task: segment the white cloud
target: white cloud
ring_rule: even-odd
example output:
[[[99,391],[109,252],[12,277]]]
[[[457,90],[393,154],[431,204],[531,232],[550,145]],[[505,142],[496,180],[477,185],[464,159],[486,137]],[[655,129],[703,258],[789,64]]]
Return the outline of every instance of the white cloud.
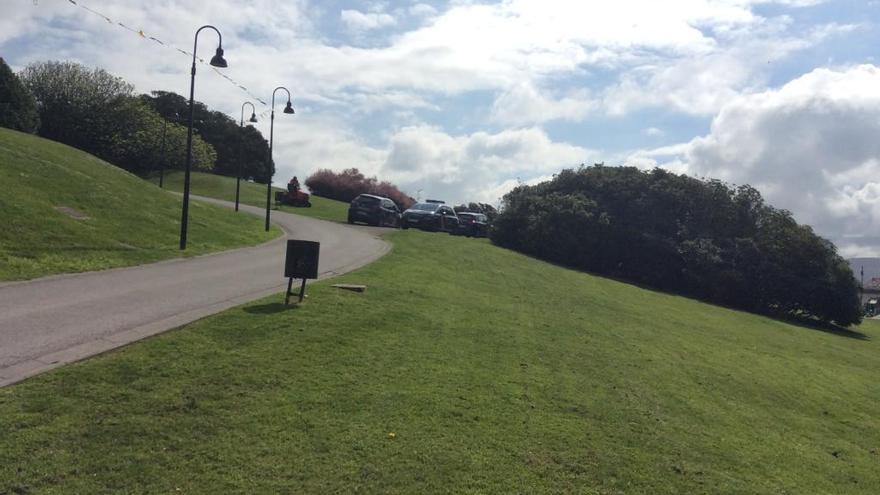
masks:
[[[521,83],[504,92],[494,100],[492,111],[492,117],[494,121],[509,125],[527,125],[556,120],[581,121],[599,106],[584,89],[558,98],[547,97],[530,83]]]
[[[280,83],[295,87],[298,98],[318,102],[349,103],[351,93],[374,95],[389,91],[419,93],[417,98],[395,98],[406,108],[419,99],[422,108],[433,95],[454,95],[487,89],[499,95],[495,121],[527,125],[553,120],[579,121],[594,107],[594,94],[604,99],[604,107],[615,113],[666,103],[704,114],[760,79],[753,67],[741,67],[741,61],[755,59],[753,51],[778,50],[775,33],[763,35],[765,43],[749,52],[731,50],[719,34],[760,29],[767,21],[751,12],[753,2],[734,0],[683,0],[675,2],[618,1],[612,2],[507,0],[491,5],[455,1],[441,14],[425,3],[409,6],[410,15],[429,15],[423,27],[407,32],[387,32],[389,44],[373,48],[328,45],[308,17],[315,8],[303,0],[284,2],[261,0],[245,3],[221,0],[207,4],[193,0],[180,0],[171,4],[95,3],[91,6],[118,20],[189,50],[193,28],[209,21],[222,29],[230,67],[227,72],[248,87],[255,86],[264,94]],[[0,19],[0,41],[38,27],[50,33],[49,22],[59,27],[51,39],[35,38],[26,51],[79,60],[90,65],[99,65],[134,82],[139,87],[172,89],[188,66],[175,52],[164,51],[66,2],[47,3],[12,10],[11,21]],[[555,77],[583,77],[590,68],[621,70],[637,67],[606,91],[585,88],[564,92],[552,89]],[[349,9],[340,11],[339,21],[354,31],[377,30],[397,26],[395,17],[381,10],[364,11]],[[210,33],[204,33],[202,53],[213,43]]]
[[[727,103],[713,120],[710,133],[683,145],[636,153],[632,158],[635,163],[664,163],[664,157],[684,166],[684,170],[691,174],[716,178],[738,184],[748,183],[758,188],[770,204],[792,211],[798,221],[813,225],[819,233],[841,243],[848,254],[858,254],[859,237],[872,235],[880,229],[880,88],[880,68],[871,64],[839,70],[817,69],[790,82],[779,89],[738,97]]]
[[[595,151],[564,143],[554,142],[539,128],[507,130],[496,133],[479,132],[461,135],[450,135],[438,128],[422,124],[404,127],[391,134],[385,147],[379,148],[366,143],[342,121],[317,117],[294,118],[282,124],[280,118],[276,123],[276,179],[285,181],[292,175],[304,177],[321,168],[342,169],[356,167],[369,176],[376,175],[382,179],[392,181],[413,197],[420,188],[424,195],[453,202],[480,201],[493,203],[520,181],[530,183],[548,178],[562,168],[590,162],[598,155]]]
[[[562,143],[552,142],[543,131],[535,128],[505,131],[495,134],[480,132],[468,135],[452,136],[430,126],[414,126],[402,129],[391,137],[387,158],[381,170],[382,176],[391,178],[402,186],[411,190],[422,189],[434,196],[457,202],[477,200],[494,203],[500,195],[515,186],[517,180],[530,180],[551,174],[566,166],[573,166],[588,160],[596,154],[590,150]]]
[[[418,17],[430,17],[434,16],[438,13],[437,9],[430,5],[422,3],[418,3],[409,7],[408,12],[412,15]]]
[[[604,96],[604,106],[611,115],[621,115],[643,107],[659,107],[696,115],[715,115],[726,102],[744,93],[758,92],[765,89],[770,66],[798,51],[812,46],[837,31],[829,28],[815,32],[809,37],[785,36],[788,20],[782,19],[745,30],[732,31],[719,38],[721,45],[710,51],[692,56],[672,59],[661,56],[634,68],[621,76],[619,82],[606,89]]]
[[[598,154],[594,151],[564,143],[554,142],[539,128],[531,128],[502,131],[494,134],[482,132],[458,136],[451,136],[436,128],[422,125],[403,128],[390,137],[387,157],[381,170],[381,175],[391,179],[409,190],[423,189],[430,195],[457,202],[474,200],[495,203],[500,195],[515,186],[517,178],[526,181],[549,176],[563,168],[590,161]]]
[[[361,31],[377,29],[394,25],[396,22],[395,18],[389,14],[381,12],[374,12],[366,13],[356,10],[342,10],[340,14],[340,20],[350,29],[356,31]]]

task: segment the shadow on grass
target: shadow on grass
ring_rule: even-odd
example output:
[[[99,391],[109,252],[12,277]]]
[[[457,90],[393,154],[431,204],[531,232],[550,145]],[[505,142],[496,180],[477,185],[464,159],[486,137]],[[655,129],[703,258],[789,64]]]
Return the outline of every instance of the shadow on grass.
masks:
[[[847,328],[828,322],[822,322],[815,319],[802,316],[792,315],[785,315],[787,316],[776,317],[777,320],[794,325],[843,337],[867,341],[872,339],[869,336],[861,332]]]
[[[546,263],[558,267],[621,283],[659,294],[682,297],[718,307],[763,316],[778,321],[805,328],[857,340],[870,341],[871,337],[861,332],[844,327],[828,322],[823,322],[814,318],[799,315],[781,314],[771,311],[764,312],[760,311],[751,311],[747,309],[718,302],[693,294],[655,287],[643,282],[630,280],[620,276],[590,271],[579,267],[541,258],[533,254],[512,249],[498,244],[491,243],[495,246],[524,256],[539,262]]]
[[[292,303],[286,306],[283,302],[271,303],[245,307],[244,311],[251,314],[268,315],[275,314],[298,309],[298,307],[295,303],[295,298],[292,298]]]

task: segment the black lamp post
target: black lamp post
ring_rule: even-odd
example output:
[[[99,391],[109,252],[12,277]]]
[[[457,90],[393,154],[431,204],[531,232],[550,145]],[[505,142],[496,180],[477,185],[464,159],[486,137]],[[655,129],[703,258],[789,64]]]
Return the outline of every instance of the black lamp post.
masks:
[[[242,163],[243,155],[242,151],[244,136],[240,134],[239,156],[238,171],[236,185],[235,208],[235,212],[239,211],[240,183],[242,172]],[[251,102],[247,101],[242,104],[241,113],[240,128],[243,128],[244,120],[244,109],[245,105],[250,105],[252,109],[252,114],[249,120],[252,124],[257,122],[254,105]]]
[[[270,174],[267,181],[267,196],[266,207],[265,230],[269,232],[270,224],[271,190],[272,182],[272,175],[274,174],[274,170],[272,157],[273,151],[274,108],[275,93],[280,89],[283,89],[288,94],[288,100],[285,108],[283,112],[286,114],[295,114],[291,101],[290,91],[283,87],[277,87],[272,94],[272,103],[270,121],[269,161],[269,166]]]
[[[221,68],[227,67],[227,63],[223,57],[222,40],[222,35],[216,28],[210,25],[206,25],[201,27],[196,31],[194,41],[193,58],[191,70],[191,82],[189,106],[189,120],[187,140],[187,150],[185,166],[184,191],[180,238],[180,250],[186,250],[188,218],[190,179],[192,156],[192,143],[194,108],[194,80],[196,72],[196,56],[198,36],[201,30],[209,28],[217,32],[219,39],[218,47],[215,54],[210,61],[210,65]]]

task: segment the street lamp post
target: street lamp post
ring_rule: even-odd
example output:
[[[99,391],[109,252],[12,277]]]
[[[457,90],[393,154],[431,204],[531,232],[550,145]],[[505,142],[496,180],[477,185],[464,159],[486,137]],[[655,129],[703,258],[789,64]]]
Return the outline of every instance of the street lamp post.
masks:
[[[187,147],[185,167],[184,190],[180,238],[180,249],[185,251],[187,239],[188,215],[190,182],[192,155],[192,142],[194,111],[194,83],[196,72],[196,59],[197,43],[199,34],[203,29],[208,28],[214,30],[218,34],[219,42],[215,54],[210,61],[210,65],[221,68],[227,67],[227,63],[223,57],[224,52],[222,48],[222,35],[216,28],[210,25],[206,25],[201,27],[196,31],[194,39],[193,58],[191,70],[191,83],[189,105],[189,119],[187,139]]]
[[[295,114],[291,101],[290,91],[283,87],[276,87],[272,94],[272,102],[270,120],[269,160],[269,176],[267,182],[267,194],[266,207],[265,230],[269,232],[270,226],[271,190],[272,178],[274,172],[273,161],[272,157],[273,153],[273,140],[274,118],[274,106],[275,94],[279,89],[283,89],[288,94],[288,100],[285,108],[283,112],[286,114]]]
[[[235,212],[239,211],[240,183],[242,172],[242,163],[243,155],[242,150],[244,137],[240,132],[239,155],[238,171],[236,183]],[[250,105],[252,109],[252,114],[249,120],[252,124],[257,122],[254,105],[251,102],[247,101],[242,104],[241,111],[240,129],[243,133],[244,117],[244,109],[245,105]]]

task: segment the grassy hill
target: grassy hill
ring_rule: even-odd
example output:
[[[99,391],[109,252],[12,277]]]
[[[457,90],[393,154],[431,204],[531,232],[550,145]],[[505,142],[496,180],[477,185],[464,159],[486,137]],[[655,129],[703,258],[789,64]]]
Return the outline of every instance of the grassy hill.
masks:
[[[877,413],[880,327],[872,320],[851,331],[823,331],[696,302],[561,268],[475,240],[414,231],[393,233],[394,252],[374,264],[340,278],[310,286],[309,297],[301,307],[283,307],[281,294],[219,314],[132,346],[39,376],[0,392],[0,493],[190,492],[255,493],[590,493],[601,494],[742,493],[875,494],[880,483],[880,417]],[[331,288],[337,282],[368,284],[363,295]]]
[[[235,202],[235,178],[199,172],[191,173],[191,193]],[[279,206],[279,210],[305,216],[340,222],[346,222],[349,204],[312,195],[310,201],[313,207],[307,208],[298,208],[286,206]],[[265,208],[266,200],[266,185],[245,181],[241,181],[240,203]],[[168,190],[182,192],[183,186],[184,173],[179,171],[172,171],[165,174],[164,185]],[[148,181],[158,184],[158,175],[149,177]],[[283,189],[273,186],[273,190],[279,191]],[[274,192],[273,194],[273,208],[274,206]]]
[[[181,200],[89,154],[62,144],[0,127],[0,182],[3,186],[0,204],[0,280],[28,279],[50,274],[91,270],[145,263],[184,255],[190,256],[263,242],[280,234],[278,229],[265,234],[260,218],[250,215],[235,215],[227,209],[191,201],[187,250],[182,254],[178,248],[181,208]]]

